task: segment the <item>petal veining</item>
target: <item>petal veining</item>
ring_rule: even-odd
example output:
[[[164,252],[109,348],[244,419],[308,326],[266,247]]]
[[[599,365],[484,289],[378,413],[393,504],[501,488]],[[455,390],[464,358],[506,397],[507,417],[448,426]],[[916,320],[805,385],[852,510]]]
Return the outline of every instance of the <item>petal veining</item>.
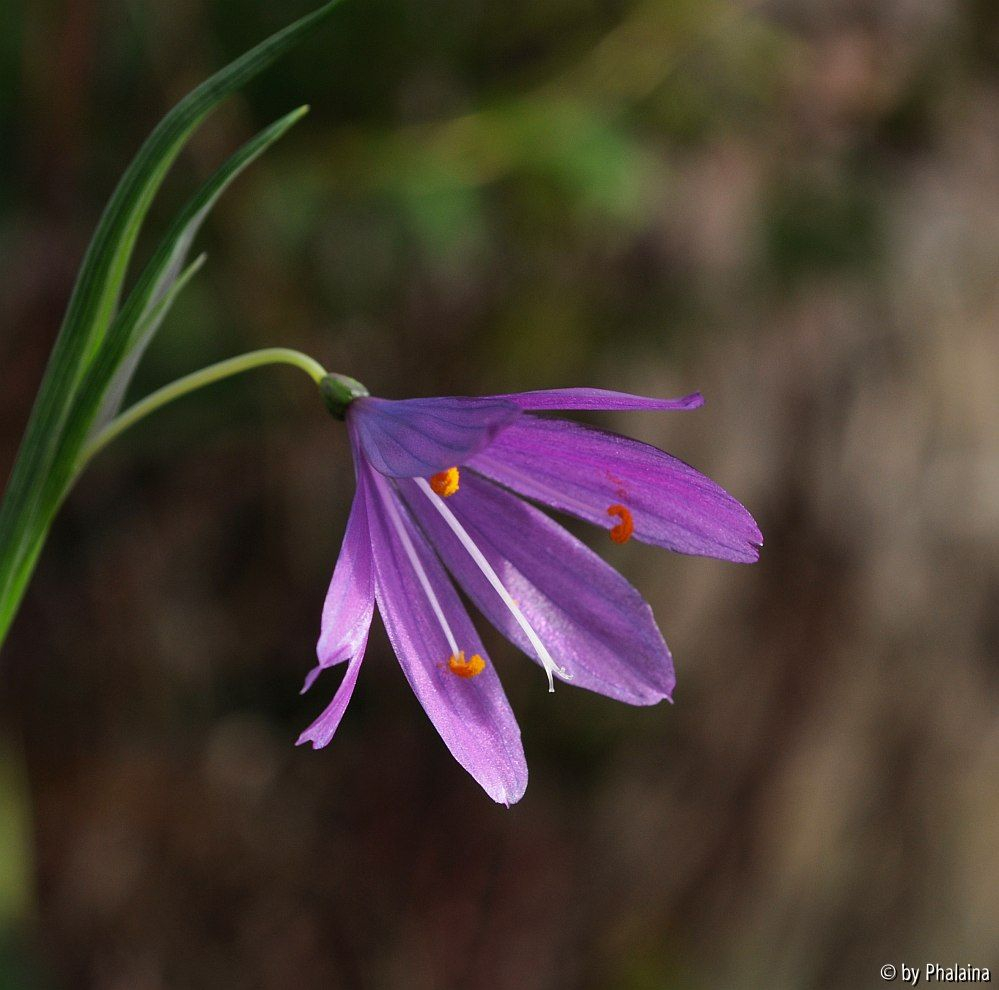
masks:
[[[554,691],[554,673],[558,673],[562,679],[571,680],[572,676],[565,668],[558,665],[499,577],[493,567],[453,513],[430,487],[425,479],[419,478],[413,482],[425,495],[473,561],[520,627],[530,643],[534,652],[542,664],[548,677],[550,693]]]
[[[355,687],[366,644],[366,635],[359,649],[349,661],[342,681],[331,702],[318,718],[302,733],[297,741],[297,746],[311,741],[314,750],[322,748],[330,742],[340,723]]]
[[[380,473],[398,477],[431,476],[460,464],[489,445],[496,436],[520,416],[521,412],[516,403],[500,397],[461,397],[397,400],[362,397],[351,403],[347,411],[347,420],[368,462]]]
[[[640,396],[634,394],[595,388],[561,388],[508,394],[494,397],[512,402],[525,411],[566,410],[608,410],[684,411],[699,408],[705,400],[699,391],[677,399],[664,399]]]
[[[318,665],[307,675],[302,691],[308,690],[322,670],[362,653],[367,639],[374,608],[374,587],[371,558],[371,548],[363,480],[359,476],[358,486],[351,509],[341,549],[323,607],[320,636],[317,646]]]
[[[626,507],[633,521],[633,538],[679,552],[745,562],[758,560],[762,536],[750,513],[721,487],[684,462],[648,444],[564,420],[548,420],[525,415],[496,438],[489,448],[470,460],[468,466],[520,494],[609,529],[615,524],[607,509],[613,506]]]
[[[448,503],[557,660],[571,668],[575,684],[631,704],[652,704],[670,696],[675,680],[671,656],[646,601],[617,571],[543,512],[495,484],[467,472],[461,490]],[[498,629],[532,658],[538,659],[534,647],[449,528],[409,481],[400,485],[405,497],[447,566],[469,598]]]
[[[511,804],[520,799],[527,784],[527,769],[518,726],[494,668],[444,568],[411,519],[389,481],[362,465],[372,483],[368,508],[373,550],[376,599],[391,642],[411,687],[454,757],[498,803]],[[388,508],[388,500],[399,500],[395,507],[461,651],[484,658],[484,667],[472,678],[456,676],[449,667],[449,659],[455,653],[430,604]]]

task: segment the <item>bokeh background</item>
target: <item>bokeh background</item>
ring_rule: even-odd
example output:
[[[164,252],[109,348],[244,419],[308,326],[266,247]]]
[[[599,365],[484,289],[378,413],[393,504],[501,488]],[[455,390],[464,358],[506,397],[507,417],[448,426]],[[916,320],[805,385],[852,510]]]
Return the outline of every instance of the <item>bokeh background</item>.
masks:
[[[347,0],[330,25],[214,116],[176,167],[151,218],[142,256],[196,182],[255,130],[302,101],[314,112],[227,193],[202,237],[210,262],[180,300],[139,372],[136,395],[214,360],[267,344],[299,347],[388,397],[587,384],[670,396],[701,388],[708,404],[695,414],[605,416],[599,422],[667,448],[710,474],[752,508],[768,542],[754,567],[677,556],[586,534],[649,597],[678,664],[676,704],[636,710],[569,687],[549,696],[538,670],[495,636],[486,639],[521,722],[532,776],[525,800],[510,811],[492,804],[451,758],[408,689],[379,627],[339,736],[320,754],[292,744],[329,698],[329,682],[299,697],[354,485],[344,435],[297,370],[262,370],[186,399],[135,429],[96,461],[63,510],[2,658],[0,766],[0,987],[123,990],[174,988],[800,988],[877,986],[883,962],[999,965],[999,17],[988,0],[509,0]],[[8,0],[0,9],[0,473],[6,477],[85,245],[115,181],[149,129],[188,88],[310,5],[241,0]]]

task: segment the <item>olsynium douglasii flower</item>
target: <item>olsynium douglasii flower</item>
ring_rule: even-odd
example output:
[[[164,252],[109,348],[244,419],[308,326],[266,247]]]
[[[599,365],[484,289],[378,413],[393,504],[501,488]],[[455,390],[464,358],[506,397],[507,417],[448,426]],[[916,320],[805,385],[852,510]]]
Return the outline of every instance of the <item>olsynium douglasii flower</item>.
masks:
[[[531,502],[536,502],[603,527],[616,543],[633,538],[678,552],[741,562],[756,561],[763,537],[749,512],[722,488],[690,466],[653,446],[577,423],[531,415],[554,410],[690,410],[704,403],[699,392],[677,400],[647,398],[597,389],[572,388],[494,396],[390,400],[370,397],[364,387],[344,376],[329,375],[322,385],[330,410],[346,422],[355,461],[357,489],[322,616],[317,665],[306,678],[304,693],[323,669],[346,662],[346,673],[331,703],[298,740],[320,748],[330,743],[356,685],[376,602],[404,675],[452,754],[495,801],[509,805],[523,797],[528,774],[519,728],[496,672],[455,589],[453,580],[496,628],[545,669],[551,691],[556,678],[636,706],[671,698],[675,680],[671,655],[645,600],[618,572]]]

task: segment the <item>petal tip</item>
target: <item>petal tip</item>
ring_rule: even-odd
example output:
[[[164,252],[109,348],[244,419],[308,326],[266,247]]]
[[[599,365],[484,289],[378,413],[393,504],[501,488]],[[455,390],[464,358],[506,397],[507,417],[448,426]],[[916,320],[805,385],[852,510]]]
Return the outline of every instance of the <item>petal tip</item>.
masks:
[[[309,671],[305,677],[303,685],[300,690],[300,695],[304,695],[312,687],[322,670],[322,665],[318,665]]]
[[[526,792],[527,783],[525,779],[522,783],[518,782],[511,791],[504,787],[494,792],[490,791],[489,796],[497,803],[502,805],[508,809],[521,800]]]

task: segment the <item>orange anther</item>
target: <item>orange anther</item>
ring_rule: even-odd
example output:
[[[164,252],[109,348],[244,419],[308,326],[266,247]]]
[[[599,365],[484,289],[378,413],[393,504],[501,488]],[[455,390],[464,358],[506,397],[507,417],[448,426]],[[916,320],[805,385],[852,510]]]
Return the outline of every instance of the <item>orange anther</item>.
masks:
[[[449,658],[448,665],[451,672],[462,678],[469,679],[474,677],[481,673],[485,667],[485,662],[479,654],[474,654],[466,662],[464,651],[459,651],[458,655],[453,655]]]
[[[432,489],[439,497],[449,497],[458,491],[460,478],[458,467],[452,467],[431,476],[429,483]]]
[[[620,520],[609,532],[610,537],[615,543],[623,544],[631,537],[634,529],[634,523],[631,511],[621,504],[615,504],[608,507],[607,514],[612,517],[616,517]]]

